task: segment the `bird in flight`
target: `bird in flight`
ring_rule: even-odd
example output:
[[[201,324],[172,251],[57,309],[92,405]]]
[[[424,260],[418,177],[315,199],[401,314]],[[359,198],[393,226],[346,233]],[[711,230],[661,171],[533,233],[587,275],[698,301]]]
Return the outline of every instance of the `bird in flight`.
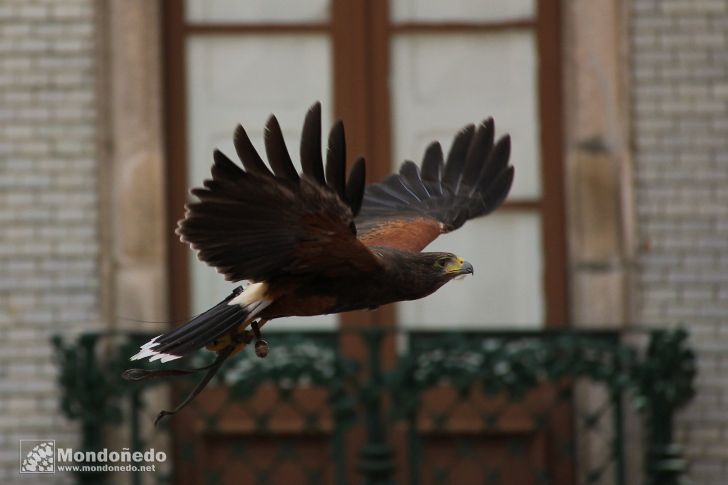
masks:
[[[292,316],[309,316],[375,308],[392,302],[425,298],[454,278],[474,271],[470,263],[448,252],[421,252],[436,237],[461,227],[467,220],[487,215],[501,205],[511,188],[515,169],[509,164],[510,140],[508,134],[494,141],[494,121],[489,118],[477,126],[468,124],[456,134],[446,159],[438,142],[430,143],[420,165],[405,160],[397,174],[365,187],[365,163],[361,157],[355,161],[347,177],[345,133],[341,120],[330,130],[325,166],[321,154],[321,107],[318,102],[309,109],[303,125],[300,149],[301,174],[295,169],[276,117],[268,118],[264,139],[268,165],[264,163],[241,125],[235,130],[234,145],[242,167],[216,149],[210,178],[190,191],[198,200],[187,204],[185,217],[178,222],[177,235],[196,252],[199,259],[218,270],[229,281],[243,283],[218,304],[184,324],[148,341],[131,360],[172,361],[204,347],[218,353],[212,365],[197,369],[127,370],[123,375],[127,380],[209,371],[190,395],[173,411],[162,411],[157,419],[177,412],[201,391],[226,358],[255,340],[256,354],[264,357],[269,349],[259,329],[271,319]]]

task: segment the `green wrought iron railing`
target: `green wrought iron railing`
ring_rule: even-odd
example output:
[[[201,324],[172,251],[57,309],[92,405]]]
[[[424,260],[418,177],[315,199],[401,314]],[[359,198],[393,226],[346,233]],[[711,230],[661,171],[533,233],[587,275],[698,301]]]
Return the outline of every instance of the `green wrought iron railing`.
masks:
[[[272,349],[267,359],[257,359],[252,351],[234,356],[221,371],[211,392],[223,392],[215,407],[204,406],[199,399],[182,413],[193,413],[209,434],[221,429],[225,419],[246,421],[257,440],[227,439],[205,471],[205,483],[240,483],[240,473],[246,473],[250,483],[273,484],[280,469],[299,476],[296,483],[351,483],[352,469],[360,475],[355,483],[388,484],[486,483],[561,483],[565,472],[571,483],[672,485],[682,483],[687,466],[672,433],[674,413],[694,396],[695,361],[684,330],[644,332],[646,344],[626,343],[624,334],[613,331],[475,332],[400,332],[371,328],[337,332],[267,333]],[[63,413],[80,424],[82,449],[89,450],[104,448],[106,432],[113,427],[127,428],[132,451],[144,449],[150,433],[168,432],[165,425],[155,431],[142,423],[159,409],[148,409],[144,397],[153,387],[169,383],[168,379],[129,383],[119,377],[138,345],[151,337],[146,334],[87,333],[70,342],[54,337],[60,368]],[[625,426],[626,405],[638,411],[644,430],[641,477],[628,477]],[[182,435],[175,437],[179,460],[194,460],[201,444]],[[341,354],[341,338],[357,338],[365,351],[359,360]],[[298,433],[279,433],[275,428],[275,415],[282,411],[295,418]],[[533,436],[548,437],[547,461],[533,459]],[[382,349],[386,345],[399,347],[397,362],[383,367]],[[103,474],[78,474],[78,483],[103,483]],[[324,454],[312,453],[311,439],[328,443]],[[579,447],[588,440],[600,442],[587,457]],[[256,395],[266,392],[265,407],[255,406]],[[169,475],[156,474],[153,479],[160,483],[172,480]],[[357,442],[349,437],[357,427],[364,437]],[[579,389],[599,399],[578,399]],[[266,446],[266,460],[258,460],[259,446]],[[509,431],[508,422],[521,423]],[[135,476],[132,483],[141,483],[141,476]]]

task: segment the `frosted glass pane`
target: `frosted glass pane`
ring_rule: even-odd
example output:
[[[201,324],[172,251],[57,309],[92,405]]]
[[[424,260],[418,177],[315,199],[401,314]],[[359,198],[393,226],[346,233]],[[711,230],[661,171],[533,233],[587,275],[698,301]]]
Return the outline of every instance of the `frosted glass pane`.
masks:
[[[304,22],[326,21],[329,16],[329,6],[330,0],[297,0],[293,1],[283,0],[186,0],[186,16],[188,21],[199,22],[267,22]]]
[[[394,146],[394,159],[397,166],[405,159],[420,160],[425,147],[432,140],[439,140],[447,152],[453,136],[465,123],[481,121],[488,116],[494,116],[497,136],[510,132],[512,139],[512,160],[516,173],[511,198],[531,198],[541,196],[540,156],[537,85],[537,53],[533,32],[501,32],[503,33],[446,35],[440,34],[403,34],[395,37],[392,50],[392,95]]]
[[[480,328],[484,327],[511,328],[539,328],[543,326],[544,316],[543,261],[541,246],[541,224],[538,214],[516,213],[496,213],[488,217],[467,222],[464,227],[435,241],[426,251],[449,251],[472,263],[475,270],[474,274],[463,279],[449,282],[435,293],[421,300],[397,304],[400,325],[409,328]]]
[[[198,185],[209,176],[213,149],[218,148],[237,161],[232,141],[232,133],[237,123],[242,123],[259,152],[264,156],[263,130],[265,122],[271,113],[275,113],[279,121],[292,157],[300,169],[298,154],[301,126],[307,109],[317,100],[322,102],[323,126],[329,126],[331,122],[332,99],[330,46],[327,36],[307,35],[303,36],[281,35],[277,36],[249,36],[191,37],[187,44],[188,148],[188,186]],[[195,313],[203,311],[227,295],[235,285],[225,282],[222,276],[190,255],[190,272],[192,291],[192,308]],[[297,328],[334,328],[338,317],[332,316],[282,319],[269,326],[272,330],[293,326]]]
[[[455,20],[476,21],[492,21],[533,17],[535,13],[535,0],[455,0],[443,1],[421,0],[390,0],[392,18],[396,21],[433,21],[438,22]]]

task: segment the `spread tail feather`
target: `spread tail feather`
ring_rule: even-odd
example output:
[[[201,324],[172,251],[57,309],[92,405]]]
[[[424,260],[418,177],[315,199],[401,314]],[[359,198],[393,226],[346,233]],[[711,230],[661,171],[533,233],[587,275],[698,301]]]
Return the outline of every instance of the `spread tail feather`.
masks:
[[[147,358],[151,361],[159,360],[163,363],[177,359],[209,344],[239,326],[250,321],[272,302],[265,298],[266,283],[255,283],[250,285],[245,289],[238,287],[226,298],[214,306],[183,325],[157,336],[142,346],[139,352],[131,357],[133,361]]]

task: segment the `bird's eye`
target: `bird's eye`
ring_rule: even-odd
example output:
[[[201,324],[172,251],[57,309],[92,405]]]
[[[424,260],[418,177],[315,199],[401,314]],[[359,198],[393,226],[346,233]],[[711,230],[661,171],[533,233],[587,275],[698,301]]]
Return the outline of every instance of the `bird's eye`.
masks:
[[[440,258],[436,263],[437,266],[441,268],[443,268],[448,264],[449,260],[448,258]]]

